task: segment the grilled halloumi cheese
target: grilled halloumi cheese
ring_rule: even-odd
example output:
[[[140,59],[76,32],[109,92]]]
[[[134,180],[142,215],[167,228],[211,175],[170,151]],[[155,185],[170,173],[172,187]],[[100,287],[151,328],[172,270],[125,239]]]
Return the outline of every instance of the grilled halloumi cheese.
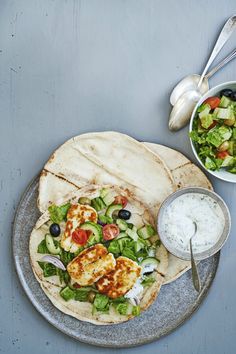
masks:
[[[97,282],[96,285],[100,293],[105,294],[109,297],[113,299],[124,295],[132,288],[141,273],[141,267],[137,263],[126,257],[121,256],[116,259],[116,266],[114,270],[100,278]]]
[[[91,285],[96,282],[102,277],[114,269],[116,265],[116,261],[113,254],[109,253],[105,247],[101,244],[97,244],[90,247],[81,252],[81,253],[68,264],[67,269],[68,272],[73,281],[77,282],[80,286],[86,286]]]
[[[61,246],[65,251],[69,251],[73,253],[77,251],[78,250],[80,246],[72,240],[72,234],[74,230],[82,224],[86,222],[86,221],[97,222],[98,217],[97,213],[95,209],[88,205],[74,204],[76,205],[71,205],[70,209],[68,211],[67,216],[67,220],[66,224],[65,231],[61,239]]]

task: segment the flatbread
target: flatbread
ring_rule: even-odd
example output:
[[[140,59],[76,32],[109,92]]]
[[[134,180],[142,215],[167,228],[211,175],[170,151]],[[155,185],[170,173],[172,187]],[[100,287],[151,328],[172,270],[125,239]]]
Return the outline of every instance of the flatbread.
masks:
[[[44,212],[50,204],[58,201],[63,193],[64,188],[61,179],[71,184],[66,187],[67,190],[73,191],[75,186],[78,188],[91,184],[96,184],[100,185],[104,184],[117,185],[123,188],[127,188],[135,194],[137,198],[149,206],[153,216],[156,216],[160,205],[168,195],[176,190],[176,186],[169,170],[160,158],[143,145],[127,135],[115,132],[103,132],[99,133],[91,133],[80,135],[69,140],[57,149],[45,165],[40,179],[38,205],[41,212]]]
[[[47,210],[38,220],[35,227],[31,233],[29,245],[30,257],[32,268],[36,278],[45,293],[54,305],[61,311],[78,319],[100,325],[120,323],[128,320],[132,318],[132,315],[126,316],[119,315],[112,307],[108,315],[100,312],[92,313],[92,306],[90,303],[71,300],[67,302],[62,299],[59,293],[60,289],[63,287],[58,276],[53,276],[46,278],[43,276],[43,272],[38,263],[44,255],[38,253],[37,250],[39,244],[44,238],[48,230],[49,214]],[[136,226],[141,226],[144,224],[150,224],[155,226],[155,221],[149,210],[148,206],[138,200],[134,194],[128,190],[124,190],[115,186],[114,187],[106,185],[105,186],[89,185],[75,191],[71,195],[67,195],[67,199],[61,198],[61,203],[77,201],[80,197],[85,196],[92,199],[98,196],[101,189],[103,187],[112,189],[116,191],[118,195],[123,195],[128,197],[129,202],[127,208],[132,211],[130,222],[135,222]],[[157,252],[157,256],[160,261],[157,270],[152,274],[156,281],[149,287],[145,288],[141,298],[140,307],[142,311],[146,310],[153,302],[156,298],[161,288],[162,283],[168,267],[168,254],[164,246],[160,246]]]
[[[152,143],[148,143],[144,142],[145,146],[162,158],[171,172],[175,182],[178,188],[189,187],[201,187],[213,190],[213,188],[210,182],[202,171],[194,164],[181,153],[177,151],[162,145]],[[175,280],[191,268],[191,262],[189,261],[182,260],[169,253],[168,263],[168,269],[165,278],[164,284],[167,284]]]
[[[151,193],[155,197],[156,193],[158,194],[161,187],[169,186],[168,191],[169,195],[171,189],[186,187],[191,186],[198,186],[212,189],[212,185],[202,171],[187,158],[179,152],[162,145],[151,143],[143,143],[148,150],[156,155],[153,165],[162,170],[162,178],[166,182],[162,184],[155,182],[159,180],[155,173],[150,173],[154,178],[150,186],[146,183],[145,177],[141,182],[141,187],[136,185],[135,175],[129,175],[129,181],[120,177],[119,171],[124,169],[124,165],[120,165],[116,161],[116,172],[110,170],[114,160],[111,160],[103,167],[102,160],[110,151],[110,159],[117,155],[122,146],[122,150],[117,161],[124,161],[128,162],[128,166],[125,171],[133,171],[140,163],[146,155],[146,151],[140,148],[140,143],[131,138],[119,133],[109,132],[103,133],[92,133],[73,138],[58,148],[46,164],[41,174],[40,180],[38,206],[42,213],[46,210],[51,203],[59,203],[67,195],[72,193],[87,183],[109,183],[127,187],[136,192],[140,188],[139,195],[141,200],[147,200]],[[190,268],[190,262],[179,259],[169,253],[169,265],[167,273],[165,276],[165,284],[175,280]],[[155,218],[163,195],[153,204],[153,196],[152,199],[152,209],[153,215]],[[81,154],[78,148],[82,137],[83,142],[82,147],[83,154]],[[96,142],[91,161],[91,151],[94,141]],[[99,158],[93,154],[99,148]],[[148,166],[153,157],[148,155]],[[142,187],[142,183],[149,188],[146,196],[147,189]],[[116,155],[112,155],[115,148]],[[90,149],[85,148],[87,143]],[[171,180],[169,171],[171,171],[172,181]],[[130,160],[132,168],[129,168]],[[118,173],[119,177],[113,173]],[[102,144],[99,141],[104,140]],[[157,184],[159,188],[156,189]]]

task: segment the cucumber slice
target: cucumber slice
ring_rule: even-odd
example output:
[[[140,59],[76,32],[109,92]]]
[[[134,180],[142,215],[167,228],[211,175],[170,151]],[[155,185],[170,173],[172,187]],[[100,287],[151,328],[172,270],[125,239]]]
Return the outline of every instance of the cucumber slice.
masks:
[[[111,205],[107,208],[106,213],[105,215],[111,218],[112,218],[114,212],[118,211],[122,209],[122,205],[120,204],[113,204]]]
[[[74,299],[75,293],[71,288],[67,286],[68,287],[63,288],[60,292],[60,296],[66,301],[68,301],[72,299]]]
[[[88,244],[91,245],[98,243],[102,240],[102,227],[99,225],[95,223],[91,222],[86,222],[80,226],[80,228],[87,231],[91,231],[92,233],[89,238],[88,240]]]
[[[117,224],[120,230],[124,231],[127,230],[128,226],[126,222],[127,221],[122,220],[124,219],[119,219],[119,217],[116,221]]]
[[[109,224],[113,223],[113,219],[107,216],[103,215],[100,214],[98,217],[101,222],[105,224],[108,224],[111,223]]]
[[[137,233],[137,227],[133,225],[132,230]]]
[[[138,239],[138,235],[135,231],[128,228],[126,231],[127,235],[131,237],[134,241],[137,241]]]
[[[102,199],[109,193],[109,189],[107,188],[102,188],[100,192],[100,196]]]
[[[119,238],[117,241],[119,245],[120,249],[120,252],[122,252],[125,247],[126,247],[128,243],[132,242],[130,238],[131,237],[126,236],[126,237]]]
[[[157,258],[153,257],[149,257],[145,259],[140,263],[140,265],[143,269],[142,270],[143,275],[145,273],[154,271],[158,266],[160,261]]]
[[[150,225],[146,225],[144,226],[140,228],[139,228],[137,232],[140,237],[144,239],[147,239],[152,236],[156,234],[155,229]]]
[[[225,96],[222,96],[220,102],[219,107],[226,108],[230,105],[232,101],[230,100],[231,99]]]
[[[135,242],[134,247],[135,253],[139,252],[141,249],[145,248],[145,241],[140,238]]]
[[[104,198],[103,196],[103,200],[106,206],[108,206],[112,204],[114,202],[115,198],[111,193],[108,193]]]
[[[112,192],[107,188],[103,188],[100,192],[100,196],[106,205],[107,206],[111,205],[114,202],[115,198],[114,193]]]
[[[55,245],[53,238],[50,234],[46,234],[45,239],[47,248],[50,253],[54,255],[57,255],[61,253],[61,249],[60,247]]]
[[[97,211],[99,211],[105,208],[106,206],[102,199],[99,197],[92,199],[91,204],[93,208]]]
[[[117,239],[118,239],[122,238],[127,237],[127,233],[123,231],[121,232],[120,233],[116,238]]]

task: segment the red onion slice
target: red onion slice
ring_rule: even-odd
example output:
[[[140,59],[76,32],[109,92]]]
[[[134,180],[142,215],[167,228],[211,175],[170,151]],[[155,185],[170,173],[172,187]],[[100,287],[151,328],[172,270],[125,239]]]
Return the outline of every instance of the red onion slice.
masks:
[[[50,263],[54,265],[56,267],[64,271],[66,270],[65,266],[64,265],[58,257],[49,255],[47,255],[42,257],[41,261]]]

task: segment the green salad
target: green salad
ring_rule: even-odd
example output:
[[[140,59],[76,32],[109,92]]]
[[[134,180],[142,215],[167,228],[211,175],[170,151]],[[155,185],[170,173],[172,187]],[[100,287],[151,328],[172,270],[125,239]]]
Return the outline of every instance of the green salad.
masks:
[[[225,89],[220,92],[219,96],[210,97],[203,102],[198,108],[193,123],[192,130],[189,134],[198,155],[204,165],[209,170],[216,171],[223,169],[231,173],[236,173],[236,93],[229,89]]]

